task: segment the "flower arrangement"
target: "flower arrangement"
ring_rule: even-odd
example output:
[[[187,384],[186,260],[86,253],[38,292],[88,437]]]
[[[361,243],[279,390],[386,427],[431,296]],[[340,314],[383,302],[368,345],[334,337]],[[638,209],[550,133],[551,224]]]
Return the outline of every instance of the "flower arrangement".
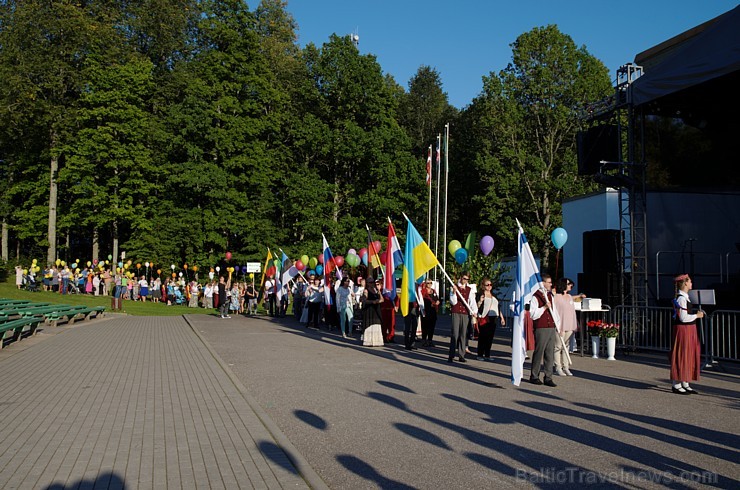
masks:
[[[607,338],[614,338],[618,337],[619,333],[620,325],[615,323],[607,323],[600,320],[592,320],[587,322],[587,328],[589,335],[593,336],[597,336]]]

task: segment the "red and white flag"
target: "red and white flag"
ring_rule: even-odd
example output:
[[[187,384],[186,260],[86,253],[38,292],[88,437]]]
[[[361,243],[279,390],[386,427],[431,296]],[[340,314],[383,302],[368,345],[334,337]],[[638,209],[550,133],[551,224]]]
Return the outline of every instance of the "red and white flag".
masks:
[[[426,163],[426,185],[429,186],[431,185],[432,173],[432,145],[430,145],[428,151],[428,157]]]

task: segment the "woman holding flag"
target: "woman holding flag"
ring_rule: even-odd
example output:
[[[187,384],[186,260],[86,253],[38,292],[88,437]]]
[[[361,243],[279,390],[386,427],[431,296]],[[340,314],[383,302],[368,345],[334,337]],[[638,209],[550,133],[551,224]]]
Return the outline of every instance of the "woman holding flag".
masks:
[[[364,346],[384,346],[384,341],[383,334],[381,328],[382,319],[381,308],[381,304],[385,301],[377,288],[375,279],[371,276],[366,279],[366,287],[364,291],[362,300],[364,317],[364,330],[362,338]]]

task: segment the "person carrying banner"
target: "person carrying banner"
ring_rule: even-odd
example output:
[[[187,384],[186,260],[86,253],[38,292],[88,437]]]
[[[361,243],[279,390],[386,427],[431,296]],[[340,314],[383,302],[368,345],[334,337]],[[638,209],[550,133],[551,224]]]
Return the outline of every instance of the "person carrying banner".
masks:
[[[550,275],[545,273],[541,275],[545,291],[538,290],[534,293],[530,305],[530,313],[534,324],[535,340],[535,348],[532,360],[530,380],[532,384],[539,385],[543,384],[539,376],[541,371],[544,370],[544,385],[551,387],[557,386],[552,379],[554,364],[554,356],[555,344],[560,341],[556,328],[557,316],[553,310],[552,279]],[[542,366],[544,359],[544,369]]]
[[[476,320],[477,310],[477,304],[471,296],[472,290],[469,285],[469,275],[463,272],[457,285],[453,287],[450,293],[450,298],[452,317],[451,335],[448,362],[453,363],[456,351],[460,362],[466,362],[465,358],[465,354],[467,347],[467,331]]]

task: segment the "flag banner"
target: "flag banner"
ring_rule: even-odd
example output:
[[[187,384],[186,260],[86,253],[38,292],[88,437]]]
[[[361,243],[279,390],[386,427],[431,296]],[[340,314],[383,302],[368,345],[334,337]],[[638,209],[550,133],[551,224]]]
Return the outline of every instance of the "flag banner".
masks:
[[[430,144],[428,151],[428,155],[426,163],[426,184],[427,186],[431,186],[432,174],[432,147]]]
[[[429,270],[438,265],[438,261],[434,254],[408,218],[407,219],[407,237],[405,247],[400,303],[402,314],[404,316],[408,316],[409,302],[416,300],[416,281],[424,276]]]
[[[526,355],[524,320],[525,311],[524,306],[531,301],[532,296],[537,290],[542,288],[541,280],[538,267],[521,226],[517,220],[518,228],[518,246],[516,280],[514,294],[514,318],[512,352],[511,379],[514,386],[519,386],[523,375],[523,368]]]
[[[366,225],[368,236],[368,245],[367,249],[368,251],[368,263],[369,267],[373,269],[381,267],[382,263],[381,262],[378,254],[379,250],[377,250],[375,246],[368,226]]]
[[[436,162],[437,166],[439,166],[441,161],[441,152],[440,148],[441,140],[441,135],[438,135],[436,147]]]
[[[276,274],[277,299],[281,300],[285,292],[284,287],[298,272],[297,268],[293,264],[284,251],[281,250],[282,255],[281,260],[280,272]]]
[[[265,264],[263,268],[263,271],[260,283],[259,291],[258,296],[258,303],[261,303],[263,299],[263,287],[265,283],[265,279],[266,273],[269,267],[270,261],[273,260],[273,256],[270,251],[269,246],[267,250],[267,255],[265,260]]]
[[[403,255],[393,226],[389,219],[387,239],[387,246],[385,264],[385,272],[383,284],[383,295],[389,299],[395,301],[397,295],[396,288],[396,284],[394,274],[395,269],[403,263]]]
[[[331,286],[332,282],[330,273],[334,268],[334,259],[325,236],[322,233],[323,245],[323,254],[324,262],[323,266],[324,270],[324,289],[325,307],[330,308],[332,304],[331,295]]]

